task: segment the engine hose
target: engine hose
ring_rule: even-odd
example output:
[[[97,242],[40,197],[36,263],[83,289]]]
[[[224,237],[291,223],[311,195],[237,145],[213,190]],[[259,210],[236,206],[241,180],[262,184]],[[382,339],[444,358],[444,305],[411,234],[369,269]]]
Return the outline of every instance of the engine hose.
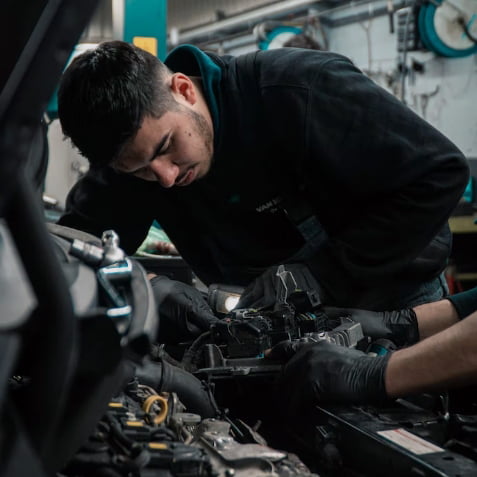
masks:
[[[185,352],[182,359],[182,366],[185,370],[192,371],[196,370],[196,363],[197,355],[200,349],[204,344],[208,343],[211,336],[211,332],[207,331],[199,336]]]
[[[140,383],[148,385],[155,389],[158,392],[175,392],[178,396],[180,400],[186,407],[188,412],[199,414],[201,417],[206,418],[216,417],[218,413],[217,406],[211,394],[207,392],[205,385],[198,379],[190,373],[178,367],[172,365],[161,359],[160,362],[147,361],[140,367],[136,368],[136,375]]]

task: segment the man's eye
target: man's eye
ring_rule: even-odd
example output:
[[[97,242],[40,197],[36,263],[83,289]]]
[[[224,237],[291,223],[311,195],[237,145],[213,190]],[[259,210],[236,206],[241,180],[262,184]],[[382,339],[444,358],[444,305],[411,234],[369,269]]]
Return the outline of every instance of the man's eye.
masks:
[[[172,145],[172,139],[171,137],[167,144],[164,144],[161,148],[157,153],[158,156],[168,154],[166,153],[170,152]]]

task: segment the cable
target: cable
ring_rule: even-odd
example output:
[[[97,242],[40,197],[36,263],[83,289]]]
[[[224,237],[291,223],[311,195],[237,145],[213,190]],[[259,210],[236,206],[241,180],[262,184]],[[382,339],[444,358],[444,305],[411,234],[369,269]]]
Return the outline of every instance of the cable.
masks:
[[[182,359],[182,367],[187,371],[193,371],[192,366],[195,362],[196,355],[201,346],[207,343],[207,342],[211,336],[211,332],[207,331],[200,335],[185,352]]]
[[[470,41],[471,41],[477,44],[477,37],[474,37],[471,33],[468,27],[464,17],[460,16],[457,20],[458,24],[463,28],[464,32]]]
[[[406,62],[407,64],[407,57],[408,47],[407,43],[408,39],[409,25],[413,9],[413,6],[409,6],[408,9],[404,30],[403,45],[403,53],[401,61],[401,79],[400,98],[404,105],[406,104],[405,95],[405,80],[407,67]]]

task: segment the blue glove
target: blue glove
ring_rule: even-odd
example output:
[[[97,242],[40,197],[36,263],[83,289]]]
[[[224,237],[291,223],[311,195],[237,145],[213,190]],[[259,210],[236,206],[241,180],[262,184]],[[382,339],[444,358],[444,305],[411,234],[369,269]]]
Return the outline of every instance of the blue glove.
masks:
[[[158,342],[168,344],[176,344],[194,339],[204,332],[208,331],[211,325],[219,320],[214,315],[205,298],[196,288],[181,282],[172,280],[164,276],[156,276],[150,281],[158,308],[158,312],[160,321]]]

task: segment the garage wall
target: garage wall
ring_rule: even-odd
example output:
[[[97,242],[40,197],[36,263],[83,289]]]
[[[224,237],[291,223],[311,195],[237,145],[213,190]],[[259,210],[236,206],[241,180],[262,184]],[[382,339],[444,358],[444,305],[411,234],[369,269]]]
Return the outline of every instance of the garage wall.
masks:
[[[414,61],[424,68],[423,73],[411,72],[406,81],[404,101],[413,109],[456,143],[468,157],[477,157],[477,55],[463,58],[447,58],[439,57],[429,52],[416,51],[407,53],[407,65],[411,66]],[[330,49],[350,57],[356,65],[365,71],[380,84],[401,97],[400,80],[397,70],[398,59],[403,55],[397,52],[396,35],[389,32],[389,21],[387,17],[379,17],[372,20],[331,29],[329,33]],[[389,79],[395,77],[394,81]]]
[[[425,50],[407,52],[406,65],[410,70],[405,80],[404,99],[407,105],[455,142],[468,158],[477,158],[477,55],[461,58],[443,58]],[[389,18],[385,15],[339,27],[325,28],[329,44],[329,50],[348,56],[355,64],[380,85],[402,99],[401,77],[399,69],[404,54],[398,52],[396,33],[390,33]],[[251,36],[245,36],[224,44],[228,54],[240,54],[255,50],[257,46],[249,41],[246,45],[242,46]],[[340,10],[340,16],[352,15],[354,7],[350,6],[348,10]],[[413,71],[412,64],[424,70],[421,72]]]
[[[55,198],[60,206],[64,207],[67,194],[71,188],[88,168],[88,163],[86,159],[78,154],[72,147],[69,140],[65,140],[58,120],[54,120],[50,125],[48,131],[49,155],[49,162],[45,186],[45,194]]]

